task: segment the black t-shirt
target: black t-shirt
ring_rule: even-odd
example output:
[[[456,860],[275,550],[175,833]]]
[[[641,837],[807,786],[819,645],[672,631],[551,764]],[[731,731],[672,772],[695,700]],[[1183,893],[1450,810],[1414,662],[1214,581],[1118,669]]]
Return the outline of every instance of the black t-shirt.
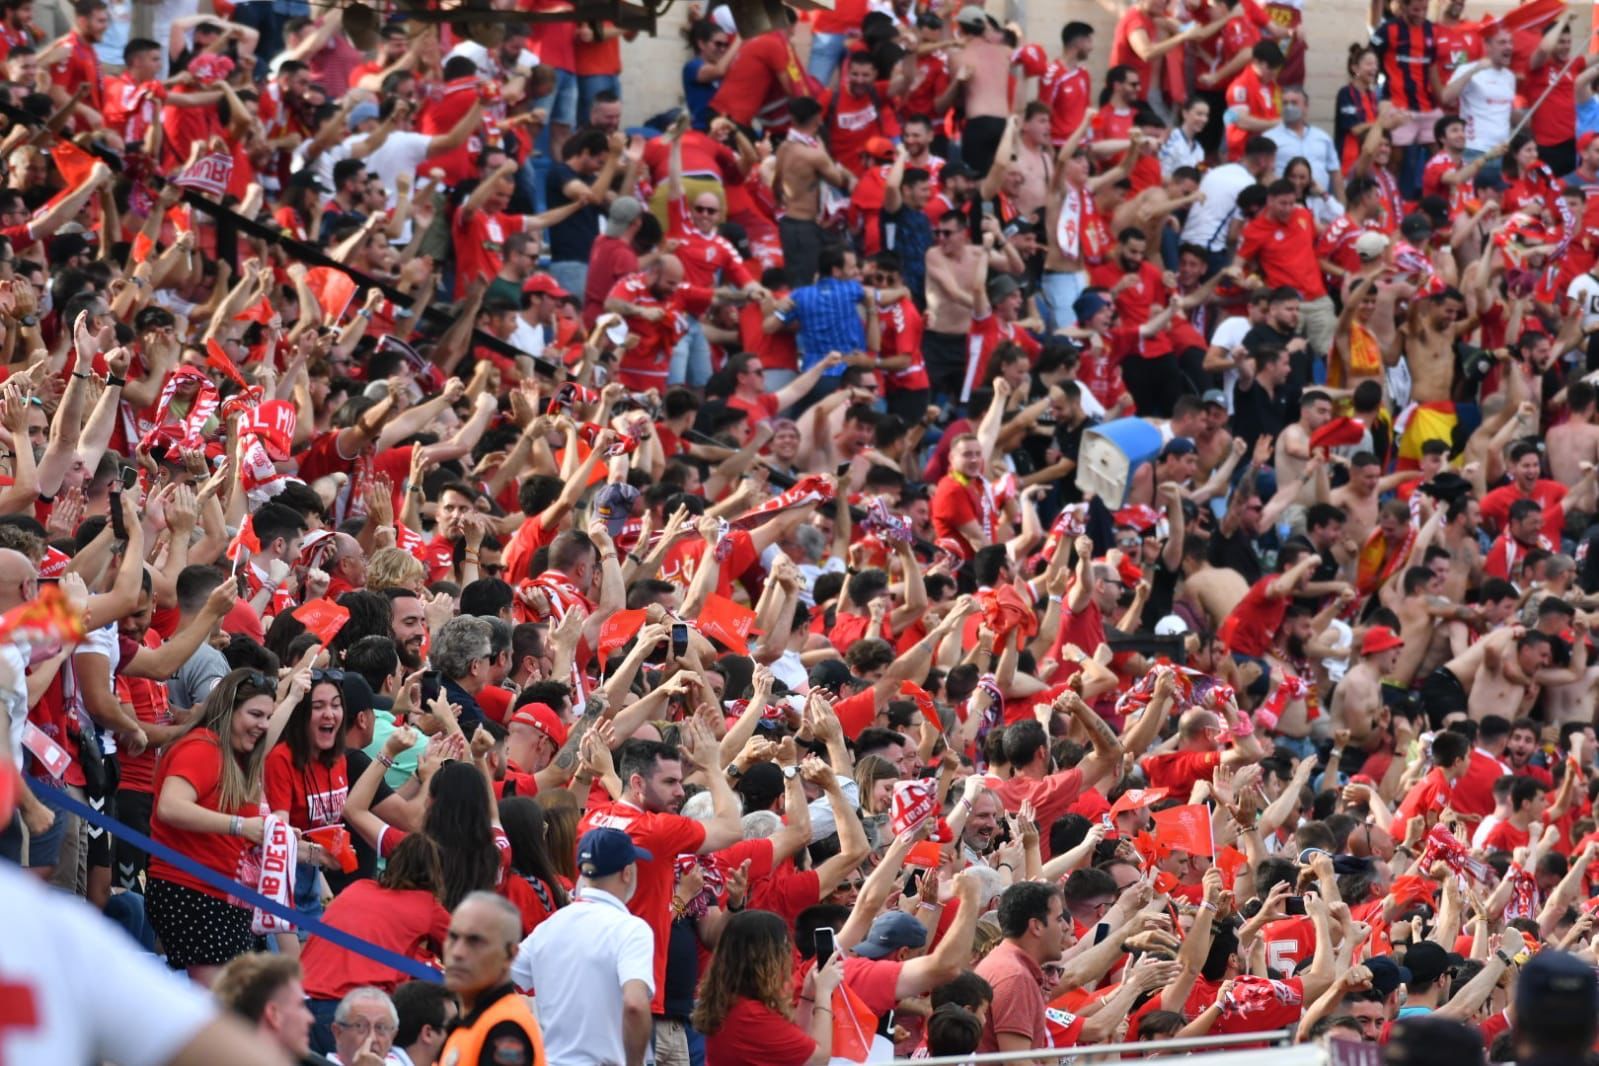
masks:
[[[1234,397],[1233,431],[1238,439],[1244,442],[1247,456],[1253,450],[1256,441],[1263,436],[1276,437],[1294,420],[1289,399],[1290,392],[1286,384],[1279,386],[1274,394],[1268,394],[1258,381],[1251,381],[1249,388],[1235,388]]]
[[[587,204],[567,218],[550,227],[549,252],[552,261],[588,263],[592,245],[600,233],[605,216],[597,205]],[[593,181],[564,163],[555,163],[547,175],[546,191],[547,207],[552,210],[572,202],[564,188],[574,180],[589,186]]]
[[[1163,558],[1158,557],[1147,575],[1151,586],[1151,592],[1141,617],[1141,630],[1152,632],[1159,620],[1172,613],[1175,591],[1181,576],[1180,571],[1168,570]]]
[[[1230,568],[1240,573],[1251,586],[1264,575],[1259,547],[1241,527],[1229,535],[1218,532],[1211,537],[1208,553],[1208,561],[1213,566]]]

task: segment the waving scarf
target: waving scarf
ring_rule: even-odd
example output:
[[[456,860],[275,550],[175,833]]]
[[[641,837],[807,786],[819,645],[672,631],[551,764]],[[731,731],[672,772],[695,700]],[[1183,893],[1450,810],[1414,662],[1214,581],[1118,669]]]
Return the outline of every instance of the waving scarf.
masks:
[[[203,446],[206,440],[204,430],[219,404],[217,388],[203,372],[193,367],[177,366],[167,379],[158,402],[155,427],[146,434],[139,445],[148,450],[163,441],[171,441],[186,449],[195,449]],[[178,415],[171,409],[179,387],[184,384],[197,384],[197,390],[193,396],[186,414]]]

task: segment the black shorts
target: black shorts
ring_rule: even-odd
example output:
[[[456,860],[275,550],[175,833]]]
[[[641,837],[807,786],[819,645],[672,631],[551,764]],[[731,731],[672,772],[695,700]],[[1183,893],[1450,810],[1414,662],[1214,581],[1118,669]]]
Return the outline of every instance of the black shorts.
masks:
[[[1457,676],[1445,666],[1440,666],[1427,676],[1420,688],[1422,705],[1433,728],[1439,728],[1445,716],[1456,711],[1467,712],[1469,705],[1469,695]]]
[[[945,398],[958,397],[963,387],[970,347],[968,334],[943,333],[928,330],[923,333],[923,352],[932,392]]]

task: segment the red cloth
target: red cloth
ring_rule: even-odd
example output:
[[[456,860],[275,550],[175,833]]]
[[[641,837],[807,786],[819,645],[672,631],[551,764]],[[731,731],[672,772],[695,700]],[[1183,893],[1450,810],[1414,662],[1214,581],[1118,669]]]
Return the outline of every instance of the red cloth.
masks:
[[[1223,623],[1220,636],[1232,651],[1260,658],[1268,652],[1277,631],[1281,628],[1289,602],[1289,597],[1271,597],[1266,592],[1279,575],[1264,576],[1253,585]]]
[[[220,805],[221,758],[236,757],[231,751],[224,755],[216,733],[197,727],[164,752],[157,769],[154,792],[158,797],[169,777],[181,778],[193,787],[200,806],[227,814],[256,817],[267,812],[260,804],[248,804],[236,810],[223,810]],[[151,818],[151,838],[229,879],[240,876],[246,851],[252,847],[243,837],[178,829],[163,822],[157,807]],[[180,885],[219,899],[226,898],[223,893],[167,863],[157,856],[151,856],[149,876]]]
[[[816,1042],[793,1022],[754,1000],[739,998],[733,1002],[719,1030],[705,1037],[706,1066],[746,1066],[750,1063],[769,1063],[773,1066],[804,1066],[816,1049]]]
[[[265,767],[265,788],[268,805],[274,811],[284,811],[295,829],[312,829],[340,823],[349,784],[345,755],[340,752],[331,768],[314,758],[303,768],[295,768],[288,744],[284,741],[275,746],[268,755]]]
[[[1492,813],[1494,808],[1492,788],[1494,782],[1511,772],[1509,767],[1480,749],[1473,748],[1470,753],[1468,768],[1464,776],[1454,785],[1453,808],[1474,822]]]

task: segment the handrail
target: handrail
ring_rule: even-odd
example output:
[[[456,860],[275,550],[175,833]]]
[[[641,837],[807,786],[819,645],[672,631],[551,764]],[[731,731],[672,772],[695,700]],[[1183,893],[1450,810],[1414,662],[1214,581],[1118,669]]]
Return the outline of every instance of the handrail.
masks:
[[[1111,1055],[1136,1051],[1142,1058],[1152,1052],[1221,1049],[1242,1045],[1270,1044],[1277,1045],[1286,1043],[1292,1036],[1292,1030],[1279,1029],[1270,1031],[1168,1039],[1137,1042],[1023,1050],[919,1059],[897,1059],[889,1066],[964,1066],[1025,1061],[1055,1061],[1083,1055]]]

